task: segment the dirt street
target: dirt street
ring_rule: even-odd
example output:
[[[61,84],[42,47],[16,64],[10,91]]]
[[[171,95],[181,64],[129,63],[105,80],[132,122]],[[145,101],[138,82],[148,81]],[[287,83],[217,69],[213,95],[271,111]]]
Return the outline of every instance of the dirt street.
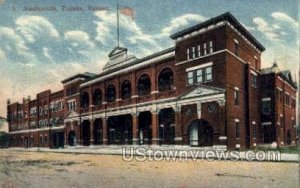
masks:
[[[299,187],[298,163],[250,162],[231,162],[219,161],[211,162],[199,160],[195,162],[190,160],[187,162],[168,162],[164,161],[158,162],[136,162],[138,161],[127,162],[123,161],[121,156],[78,154],[63,154],[43,152],[21,152],[5,150],[0,150],[0,187],[8,188],[21,187],[27,188],[32,187],[42,188],[51,187],[57,188],[62,187],[144,187],[246,187]]]

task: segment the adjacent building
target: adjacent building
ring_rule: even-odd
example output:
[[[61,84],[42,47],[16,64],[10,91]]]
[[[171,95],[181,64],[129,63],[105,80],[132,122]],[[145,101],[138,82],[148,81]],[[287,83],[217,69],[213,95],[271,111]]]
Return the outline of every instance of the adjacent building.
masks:
[[[123,144],[174,144],[179,145],[224,147],[241,149],[255,147],[260,144],[276,143],[280,146],[295,144],[296,132],[295,121],[296,115],[295,108],[296,86],[289,71],[280,71],[275,63],[270,69],[261,69],[261,54],[265,49],[230,13],[226,13],[171,35],[176,46],[140,59],[128,54],[128,49],[121,47],[114,48],[108,56],[109,60],[100,74],[85,73],[72,76],[62,81],[63,89],[53,93],[49,90],[38,93],[35,99],[28,97],[23,99],[22,103],[12,103],[8,101],[7,107],[11,147],[58,147],[82,145]]]

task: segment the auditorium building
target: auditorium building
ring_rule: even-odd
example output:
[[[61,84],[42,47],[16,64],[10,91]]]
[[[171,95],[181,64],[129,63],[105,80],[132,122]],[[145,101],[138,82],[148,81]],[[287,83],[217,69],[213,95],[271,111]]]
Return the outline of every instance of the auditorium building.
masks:
[[[183,145],[189,146],[237,149],[253,148],[263,144],[275,144],[279,147],[296,144],[296,84],[292,79],[290,71],[281,71],[275,61],[271,68],[261,69],[261,53],[265,50],[264,46],[251,35],[239,21],[229,12],[218,16],[176,33],[169,37],[175,42],[173,47],[139,59],[129,54],[127,49],[122,47],[116,47],[108,54],[109,59],[100,74],[82,73],[74,75],[61,81],[63,89],[55,92],[48,90],[38,93],[35,98],[24,97],[22,102],[11,103],[7,100],[7,118],[9,123],[10,147],[48,147],[53,148],[75,146],[108,145]]]

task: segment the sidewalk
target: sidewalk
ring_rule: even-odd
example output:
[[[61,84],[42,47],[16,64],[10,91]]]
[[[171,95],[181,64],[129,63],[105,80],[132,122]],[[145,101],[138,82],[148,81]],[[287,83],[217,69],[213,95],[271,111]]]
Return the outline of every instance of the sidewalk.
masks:
[[[171,158],[169,157],[181,158],[183,157],[195,160],[196,159],[216,160],[235,161],[257,161],[280,162],[299,162],[299,155],[297,154],[280,153],[275,151],[255,151],[251,150],[245,151],[231,151],[217,150],[213,148],[209,147],[204,148],[196,147],[185,146],[171,145],[162,146],[136,145],[107,145],[103,146],[78,146],[63,148],[56,149],[42,148],[10,148],[5,150],[15,151],[48,152],[62,153],[85,154],[95,154],[110,155],[139,156],[158,157]]]

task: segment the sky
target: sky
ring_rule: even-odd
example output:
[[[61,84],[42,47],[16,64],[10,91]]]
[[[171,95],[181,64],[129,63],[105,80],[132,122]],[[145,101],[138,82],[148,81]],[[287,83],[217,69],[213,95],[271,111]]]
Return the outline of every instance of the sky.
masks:
[[[0,116],[6,117],[6,102],[9,97],[12,102],[22,102],[22,98],[30,96],[35,99],[37,93],[49,89],[53,92],[63,89],[60,81],[74,74],[86,72],[100,73],[108,58],[108,54],[117,45],[116,28],[116,8],[118,3],[120,7],[131,7],[134,11],[134,18],[124,15],[120,15],[120,46],[128,48],[129,53],[139,58],[175,45],[174,41],[168,37],[176,32],[226,12],[231,12],[246,28],[253,35],[265,46],[266,50],[262,55],[262,67],[271,66],[275,58],[281,70],[290,69],[294,77],[298,74],[299,58],[299,25],[298,21],[300,4],[297,0],[208,0],[150,0],[108,0],[81,0],[40,1],[34,0],[0,0]],[[91,6],[98,11],[90,10]]]

